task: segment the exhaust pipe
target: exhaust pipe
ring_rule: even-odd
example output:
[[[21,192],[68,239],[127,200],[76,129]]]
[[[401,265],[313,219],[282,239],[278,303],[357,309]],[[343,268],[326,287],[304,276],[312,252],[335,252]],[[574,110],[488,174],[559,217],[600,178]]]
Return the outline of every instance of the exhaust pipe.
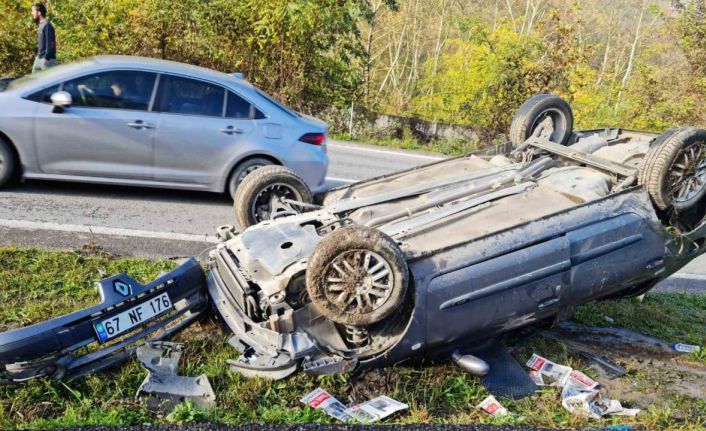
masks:
[[[473,355],[467,354],[462,354],[457,351],[453,353],[451,358],[453,362],[463,370],[474,376],[483,377],[490,371],[490,367],[487,362]]]

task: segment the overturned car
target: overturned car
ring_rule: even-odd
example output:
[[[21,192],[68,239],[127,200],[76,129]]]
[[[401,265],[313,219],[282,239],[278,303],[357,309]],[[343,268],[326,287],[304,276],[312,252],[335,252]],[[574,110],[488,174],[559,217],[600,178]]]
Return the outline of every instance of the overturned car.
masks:
[[[514,118],[506,151],[495,155],[470,154],[335,189],[315,199],[298,175],[280,166],[263,167],[248,175],[236,192],[236,217],[243,230],[221,229],[222,242],[210,253],[207,278],[194,261],[145,287],[120,275],[103,282],[104,304],[44,323],[0,334],[0,380],[15,382],[35,377],[73,377],[109,365],[126,356],[146,335],[164,338],[204,313],[207,297],[234,335],[230,342],[243,353],[230,366],[245,375],[282,378],[300,369],[316,375],[392,364],[414,358],[453,359],[483,375],[483,364],[462,359],[464,354],[510,330],[542,320],[567,318],[575,307],[588,301],[642,294],[704,251],[706,232],[706,131],[692,128],[673,129],[661,135],[617,129],[573,131],[571,108],[561,98],[540,94],[526,101]],[[157,297],[166,311],[158,313],[148,304]],[[84,350],[91,342],[100,348]],[[175,327],[168,317],[182,321]]]
[[[642,294],[702,252],[706,229],[703,222],[706,187],[706,131],[690,128],[671,130],[660,136],[617,129],[573,132],[571,107],[557,96],[541,95],[529,99],[519,110],[511,128],[512,150],[505,155],[481,156],[471,154],[336,189],[321,197],[321,205],[313,206],[301,181],[281,167],[268,167],[251,174],[236,197],[238,223],[250,227],[219,245],[211,255],[208,293],[219,312],[235,335],[234,344],[244,352],[231,366],[246,375],[285,376],[299,367],[315,375],[390,364],[414,357],[452,358],[508,331],[546,318],[567,319],[574,307],[591,300]]]

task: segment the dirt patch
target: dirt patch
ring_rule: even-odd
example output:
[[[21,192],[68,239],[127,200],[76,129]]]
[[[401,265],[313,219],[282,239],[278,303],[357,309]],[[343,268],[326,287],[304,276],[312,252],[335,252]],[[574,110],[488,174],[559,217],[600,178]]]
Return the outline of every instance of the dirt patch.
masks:
[[[687,355],[674,351],[669,344],[661,340],[621,328],[605,328],[585,327],[568,323],[542,333],[546,337],[560,341],[574,351],[583,351],[608,357],[626,369],[629,374],[611,380],[596,367],[592,367],[605,391],[611,397],[626,401],[640,408],[647,408],[651,405],[659,404],[667,395],[676,394],[691,398],[702,399],[706,397],[706,365],[693,359]]]
[[[393,369],[374,369],[363,373],[356,377],[352,382],[350,393],[352,399],[361,400],[369,400],[381,395],[389,395],[396,387],[399,376],[397,372]]]

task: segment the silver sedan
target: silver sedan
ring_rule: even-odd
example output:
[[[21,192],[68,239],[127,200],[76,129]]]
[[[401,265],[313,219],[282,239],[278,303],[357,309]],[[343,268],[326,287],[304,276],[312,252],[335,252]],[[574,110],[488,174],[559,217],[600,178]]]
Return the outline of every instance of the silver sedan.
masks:
[[[147,58],[118,56],[102,56],[53,68],[41,73],[20,78],[0,87],[0,187],[17,177],[41,179],[226,192],[232,195],[240,181],[249,173],[262,166],[270,164],[286,166],[301,176],[314,194],[323,190],[328,164],[326,149],[327,123],[290,110],[236,74],[231,75],[185,64]]]

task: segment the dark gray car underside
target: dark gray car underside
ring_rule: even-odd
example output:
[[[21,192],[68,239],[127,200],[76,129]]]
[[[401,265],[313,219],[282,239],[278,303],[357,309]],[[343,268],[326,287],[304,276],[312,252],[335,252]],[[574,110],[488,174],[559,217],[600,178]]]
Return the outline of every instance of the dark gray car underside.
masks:
[[[230,366],[245,375],[282,378],[300,369],[312,374],[324,374],[397,363],[415,357],[449,358],[452,354],[538,320],[567,318],[575,306],[592,300],[644,292],[703,252],[706,228],[701,218],[678,226],[670,225],[664,214],[655,209],[646,190],[637,184],[638,171],[655,135],[615,129],[577,133],[569,146],[561,146],[541,138],[530,138],[511,155],[481,156],[471,154],[336,189],[323,196],[321,206],[307,206],[310,211],[264,221],[240,232],[224,230],[223,241],[210,253],[207,276],[195,260],[143,287],[123,274],[100,281],[103,303],[66,316],[0,334],[0,381],[10,383],[37,377],[72,378],[109,366],[127,357],[143,340],[166,338],[206,313],[209,300],[233,334],[230,343],[242,353]],[[403,260],[398,272],[408,283],[397,308],[373,321],[333,315],[311,296],[312,257],[336,246],[329,239],[360,227],[388,238]],[[361,315],[377,306],[376,297],[393,288],[389,263],[379,262],[385,251],[372,244],[372,250],[354,250],[371,267],[366,287],[356,293]],[[142,322],[131,331],[112,338],[100,334],[101,323],[166,293],[174,309]],[[357,302],[346,297],[344,308]],[[335,268],[344,275],[350,268]]]

